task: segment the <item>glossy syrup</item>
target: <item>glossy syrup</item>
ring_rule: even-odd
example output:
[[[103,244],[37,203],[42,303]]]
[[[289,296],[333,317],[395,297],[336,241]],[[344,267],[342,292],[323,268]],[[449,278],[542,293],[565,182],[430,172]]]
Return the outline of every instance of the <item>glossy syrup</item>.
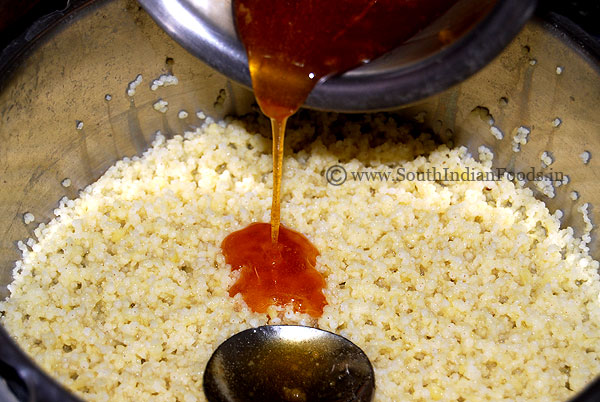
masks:
[[[457,0],[234,0],[234,14],[236,26],[247,53],[254,92],[262,112],[271,119],[273,139],[273,194],[270,224],[254,224],[227,237],[222,246],[227,262],[235,269],[242,269],[242,275],[230,291],[231,296],[241,292],[246,302],[254,311],[264,312],[270,304],[284,305],[291,302],[297,311],[307,312],[315,317],[320,316],[326,302],[322,292],[325,282],[314,266],[318,252],[306,238],[281,226],[280,201],[284,136],[287,119],[302,105],[315,85],[320,81],[371,60],[401,44],[446,11]]]
[[[227,261],[231,265],[233,270],[241,270],[239,279],[229,291],[230,297],[241,292],[245,301],[253,311],[265,313],[270,305],[292,305],[295,311],[307,313],[314,317],[320,316],[326,303],[322,290],[325,285],[324,279],[315,268],[318,250],[301,234],[280,225],[279,239],[274,248],[271,240],[270,225],[266,223],[255,223],[226,237],[222,244],[222,248]]]

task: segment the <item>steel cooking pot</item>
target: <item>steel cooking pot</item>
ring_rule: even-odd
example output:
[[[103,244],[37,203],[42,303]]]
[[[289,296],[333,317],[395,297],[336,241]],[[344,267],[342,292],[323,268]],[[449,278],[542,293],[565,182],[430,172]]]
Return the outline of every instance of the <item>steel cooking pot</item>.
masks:
[[[185,121],[177,117],[178,110],[201,111],[216,118],[247,112],[255,101],[250,91],[207,66],[172,40],[134,0],[103,0],[98,1],[72,1],[70,10],[33,27],[3,55],[0,74],[0,291],[0,297],[6,297],[14,263],[19,257],[16,242],[31,237],[34,224],[51,220],[53,210],[62,196],[76,197],[79,190],[95,180],[118,159],[144,152],[157,129],[170,136],[200,122],[193,113]],[[600,195],[597,173],[600,165],[600,117],[597,112],[600,102],[600,52],[585,34],[570,28],[558,19],[535,19],[527,24],[518,36],[493,62],[464,82],[412,106],[395,112],[431,127],[437,136],[468,147],[475,155],[480,144],[494,149],[497,165],[522,171],[540,164],[540,155],[545,151],[551,152],[555,161],[552,167],[569,175],[569,183],[556,189],[556,197],[551,199],[535,192],[552,210],[561,209],[564,213],[563,224],[572,226],[581,234],[583,220],[577,208],[588,201],[592,206],[592,221],[599,222],[597,205]],[[0,372],[7,380],[13,393],[21,400],[67,401],[76,399],[51,379],[51,373],[43,373],[0,327]],[[127,96],[127,85],[141,73],[147,81],[167,71],[174,73],[182,84],[164,88],[161,96],[168,98],[171,106],[166,114],[155,113],[152,106],[158,96],[145,85],[140,86],[134,100]],[[518,154],[512,151],[512,135],[520,125],[531,129],[530,141]],[[577,401],[597,401],[600,397],[600,384],[595,382]],[[490,132],[490,117],[505,136],[498,141]],[[599,258],[598,237],[594,234],[590,246],[594,257]],[[24,224],[23,215],[28,212],[36,218],[33,224]],[[584,164],[579,156],[585,151],[592,153],[588,164]],[[71,178],[71,186],[65,188],[61,183],[65,177]],[[569,194],[576,190],[581,198],[572,201]],[[9,397],[3,392],[0,401]]]

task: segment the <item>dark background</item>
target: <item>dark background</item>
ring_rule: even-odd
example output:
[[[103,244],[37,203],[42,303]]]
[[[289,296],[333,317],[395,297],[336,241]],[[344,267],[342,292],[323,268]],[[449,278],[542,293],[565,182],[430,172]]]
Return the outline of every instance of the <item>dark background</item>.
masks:
[[[4,48],[14,39],[23,33],[36,20],[57,10],[64,10],[71,0],[0,0],[0,49]],[[600,41],[600,0],[539,0],[537,14],[542,16],[549,12],[554,12],[570,19],[591,35]]]
[[[69,0],[0,0],[0,49],[4,48],[14,39],[26,30],[35,20],[56,10],[63,9],[67,6]]]

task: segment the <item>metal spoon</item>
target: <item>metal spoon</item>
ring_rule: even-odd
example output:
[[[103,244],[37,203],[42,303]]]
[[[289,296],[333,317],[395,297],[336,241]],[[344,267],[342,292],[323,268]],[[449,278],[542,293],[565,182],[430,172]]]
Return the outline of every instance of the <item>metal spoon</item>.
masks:
[[[375,386],[373,369],[365,353],[350,341],[338,335],[311,327],[297,326],[262,326],[243,331],[229,338],[216,349],[208,363],[204,375],[204,392],[209,402],[291,401],[295,402],[310,401],[367,402],[371,400]]]

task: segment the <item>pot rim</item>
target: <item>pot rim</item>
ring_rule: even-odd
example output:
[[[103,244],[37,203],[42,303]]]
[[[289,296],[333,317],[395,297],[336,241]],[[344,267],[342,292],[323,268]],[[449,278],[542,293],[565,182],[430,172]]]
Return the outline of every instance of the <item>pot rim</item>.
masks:
[[[38,400],[76,402],[81,400],[43,371],[20,347],[0,324],[0,380],[10,370],[14,376],[5,378],[10,386],[24,389],[30,402]],[[45,36],[51,34],[53,30],[65,25],[74,18],[76,13],[91,5],[99,5],[109,0],[72,0],[67,9],[55,12],[45,16],[36,21],[30,28],[0,52],[0,91],[3,83],[10,79],[10,74],[37,44],[44,40]],[[541,23],[554,35],[567,43],[595,66],[600,74],[600,44],[570,20],[554,13],[547,13],[537,17],[536,22]],[[596,402],[600,393],[600,376],[576,396],[570,402]]]
[[[521,30],[536,8],[537,0],[498,0],[489,14],[472,29],[452,44],[435,54],[397,70],[378,73],[360,74],[355,73],[356,69],[342,75],[333,77],[315,87],[307,99],[304,106],[312,109],[342,112],[369,112],[396,109],[400,106],[410,104],[440,92],[462,81],[477,72],[495,58]],[[246,53],[240,41],[202,17],[187,0],[139,0],[140,4],[165,31],[187,50],[221,73],[250,89],[251,83]],[[178,14],[186,14],[184,19]]]

